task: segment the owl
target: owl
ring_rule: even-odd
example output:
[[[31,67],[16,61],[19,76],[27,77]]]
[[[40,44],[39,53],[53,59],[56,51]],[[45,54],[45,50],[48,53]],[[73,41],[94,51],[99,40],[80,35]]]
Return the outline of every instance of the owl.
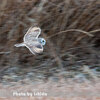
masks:
[[[35,55],[36,54],[43,52],[43,47],[46,43],[46,40],[43,38],[38,38],[41,33],[41,29],[38,27],[30,27],[26,34],[24,35],[23,42],[22,43],[16,44],[13,46],[20,47],[27,47],[31,53]]]

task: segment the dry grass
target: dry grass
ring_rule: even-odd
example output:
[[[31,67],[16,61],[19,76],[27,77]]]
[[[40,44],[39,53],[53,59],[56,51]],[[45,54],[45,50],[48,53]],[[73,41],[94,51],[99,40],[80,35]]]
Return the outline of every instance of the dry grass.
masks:
[[[31,25],[34,26],[39,26],[41,27],[44,34],[42,35],[46,38],[47,36],[47,46],[45,47],[46,51],[43,53],[45,57],[49,59],[53,56],[57,60],[58,66],[64,66],[60,63],[64,63],[63,62],[61,58],[59,58],[60,54],[68,52],[66,50],[68,49],[77,47],[82,46],[86,46],[86,50],[84,50],[83,55],[87,52],[87,48],[90,53],[91,54],[88,60],[90,59],[91,60],[96,58],[92,57],[91,56],[94,52],[96,57],[100,52],[96,50],[95,50],[95,46],[97,46],[96,48],[99,48],[99,30],[100,32],[99,25],[100,25],[99,18],[100,17],[99,10],[98,5],[99,7],[99,2],[94,0],[88,0],[84,1],[80,0],[74,1],[76,0],[65,0],[59,1],[61,0],[55,1],[57,0],[52,1],[42,0],[36,1],[38,0],[30,0],[32,1],[27,0],[21,1],[22,0],[17,1],[7,0],[3,0],[1,1],[0,12],[1,10],[0,17],[0,36],[3,38],[0,38],[1,44],[1,50],[0,48],[1,53],[4,52],[11,51],[11,55],[5,55],[0,59],[7,59],[9,58],[14,60],[14,63],[12,64],[11,60],[7,60],[9,61],[4,60],[1,63],[1,67],[3,63],[4,64],[7,65],[8,63],[13,66],[13,64],[17,66],[20,61],[19,62],[19,57],[21,56],[20,60],[22,60],[27,59],[22,55],[18,52],[19,50],[14,48],[13,45],[17,42],[21,42],[24,34]],[[28,54],[28,50],[24,49],[24,54],[27,53],[28,57],[35,59],[31,56],[33,55]],[[70,52],[71,55],[75,56],[75,54],[78,54],[77,50],[74,55],[72,50]],[[33,64],[31,60],[27,60],[30,64],[30,66]],[[94,48],[93,46],[88,48],[88,45],[92,45],[90,44],[94,44]],[[6,40],[3,43],[2,40]],[[93,36],[95,37],[90,37]],[[89,43],[87,42],[90,41]]]
[[[98,5],[99,5],[99,2],[94,0],[88,0],[84,1],[80,0],[74,1],[76,0],[65,0],[59,1],[61,0],[55,1],[57,0],[52,1],[42,0],[36,1],[38,0],[30,0],[32,1],[27,0],[21,1],[22,0],[17,1],[7,0],[2,0],[0,5],[2,5],[0,9],[1,13],[0,14],[0,35],[2,38],[1,37],[0,41],[4,40],[9,42],[2,42],[0,51],[3,52],[11,51],[11,54],[7,56],[14,60],[14,63],[10,62],[12,60],[7,61],[3,60],[5,62],[1,62],[1,66],[3,64],[10,63],[10,65],[18,65],[19,60],[15,60],[20,58],[17,57],[23,56],[19,59],[25,59],[23,57],[24,56],[19,53],[18,54],[18,49],[15,50],[14,46],[13,48],[14,43],[22,41],[22,38],[27,29],[32,25],[33,26],[40,26],[45,34],[42,35],[47,38],[47,43],[46,50],[44,53],[44,55],[49,58],[48,59],[53,56],[57,60],[58,66],[63,66],[61,63],[63,62],[61,58],[59,58],[59,57],[62,52],[65,53],[67,49],[73,48],[77,46],[78,47],[84,45],[85,45],[87,50],[92,54],[94,50],[95,55],[99,53],[93,46],[88,48],[87,45],[94,44],[94,45],[98,45],[100,44],[96,41],[99,41],[99,34],[98,34],[100,30],[99,27],[99,17],[100,17]],[[25,48],[23,53],[28,53]],[[3,56],[2,59],[6,59],[8,57]],[[28,60],[29,63],[32,65],[32,61]],[[71,50],[70,52],[71,54],[75,56]],[[86,54],[86,49],[83,53],[83,56],[85,52]],[[88,44],[88,41],[90,41],[90,44]],[[93,60],[94,58],[89,57]],[[31,56],[31,58],[33,58],[34,59],[35,58]],[[8,48],[10,45],[10,49]],[[17,52],[17,54],[14,53]],[[95,37],[90,37],[93,36]],[[52,49],[47,49],[50,48]],[[77,53],[79,52],[74,52]]]
[[[51,90],[50,92],[52,93],[56,91],[62,92],[62,96],[66,91],[67,96],[76,93],[76,97],[68,97],[66,100],[92,100],[99,100],[100,98],[92,97],[81,97],[85,93],[94,93],[95,96],[98,92],[99,83],[98,81],[100,76],[99,72],[100,72],[100,19],[100,4],[99,0],[0,0],[0,82],[5,86],[3,82],[7,83],[8,87],[4,88],[1,84],[1,89],[7,90],[11,91],[19,85],[19,89],[20,88],[25,91],[25,87],[29,90],[33,87],[37,87],[40,89],[46,87]],[[26,48],[14,48],[14,44],[21,42],[25,33],[30,26],[37,26],[41,27],[42,31],[42,35],[47,41],[43,54],[36,56],[32,55]],[[45,75],[43,81],[48,83],[42,83],[36,86],[31,84],[29,76],[28,78],[28,82],[26,77],[24,76],[31,72],[33,73],[35,72],[41,75]],[[47,80],[57,74],[58,76],[57,75],[58,79],[59,77],[68,81],[68,78],[70,78],[72,82],[66,83],[66,81],[59,82],[58,84]],[[73,82],[74,78],[77,82],[77,78],[78,76],[81,82],[80,72],[85,78],[86,83],[82,85],[89,88],[86,90],[82,89],[81,86],[82,84]],[[21,80],[15,81],[14,82],[12,78],[13,74],[18,76],[22,76]],[[23,86],[18,84],[25,79],[26,79],[26,83],[30,85]],[[27,99],[35,100],[39,100],[39,98],[32,97]],[[14,88],[9,82],[9,80],[12,84],[17,83]],[[8,100],[17,100],[17,97],[13,99],[9,97]],[[48,97],[43,97],[42,100],[48,100]],[[82,95],[77,96],[78,91],[82,93]],[[56,98],[56,100],[65,100],[65,99]],[[55,100],[55,98],[50,98],[50,100]],[[23,99],[21,96],[18,100]],[[18,67],[21,70],[17,70]],[[1,97],[0,100],[4,100]],[[61,88],[58,86],[61,85]],[[35,77],[31,78],[34,79]],[[68,88],[71,87],[71,89]],[[96,70],[94,71],[91,70]]]

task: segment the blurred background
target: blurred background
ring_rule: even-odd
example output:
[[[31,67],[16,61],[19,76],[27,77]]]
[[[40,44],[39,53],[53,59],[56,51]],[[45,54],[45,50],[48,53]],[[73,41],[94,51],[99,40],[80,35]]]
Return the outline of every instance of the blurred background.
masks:
[[[99,79],[100,75],[100,1],[98,0],[0,0],[0,82],[4,85],[12,85],[15,83],[21,82],[22,84],[31,83],[42,81],[46,82],[49,80],[55,82],[59,82],[60,79],[64,79],[66,83],[67,79],[75,80],[81,83],[81,82],[88,81],[95,81]],[[28,49],[23,47],[19,48],[14,47],[14,44],[19,43],[23,41],[23,37],[24,35],[31,26],[37,26],[41,28],[42,32],[41,37],[45,38],[47,42],[45,46],[44,47],[44,52],[41,54],[36,55],[36,56],[30,53]],[[69,32],[65,31],[71,29],[75,29],[82,30],[88,32],[93,35],[93,37],[83,33],[84,32],[74,31],[67,31]]]

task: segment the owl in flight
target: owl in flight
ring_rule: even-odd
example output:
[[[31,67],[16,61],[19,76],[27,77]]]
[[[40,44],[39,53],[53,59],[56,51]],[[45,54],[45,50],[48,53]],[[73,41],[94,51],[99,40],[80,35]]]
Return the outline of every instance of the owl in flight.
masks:
[[[13,46],[20,47],[27,47],[31,53],[35,55],[35,54],[43,52],[43,47],[46,43],[46,40],[43,38],[38,38],[41,33],[41,29],[38,27],[30,27],[26,34],[24,35],[23,42],[18,44],[16,44]]]

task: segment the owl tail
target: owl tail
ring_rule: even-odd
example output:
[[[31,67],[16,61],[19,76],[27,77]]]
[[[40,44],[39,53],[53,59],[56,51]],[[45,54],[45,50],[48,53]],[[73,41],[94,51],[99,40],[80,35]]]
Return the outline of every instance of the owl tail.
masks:
[[[26,45],[24,43],[20,43],[18,44],[13,45],[17,47],[22,47]]]

